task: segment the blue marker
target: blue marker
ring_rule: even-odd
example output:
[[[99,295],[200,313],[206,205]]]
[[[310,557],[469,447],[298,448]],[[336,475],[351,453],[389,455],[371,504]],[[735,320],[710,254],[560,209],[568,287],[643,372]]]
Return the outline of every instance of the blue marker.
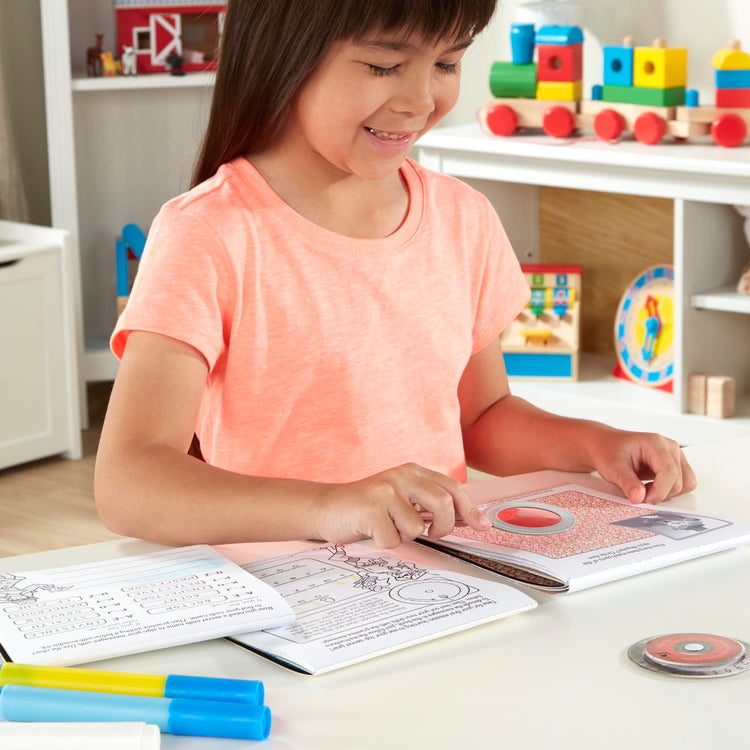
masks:
[[[0,690],[0,718],[10,721],[52,722],[143,722],[157,725],[162,733],[198,736],[261,740],[270,736],[271,711],[265,706],[227,702],[179,698],[172,699],[34,687],[23,685],[5,685]]]

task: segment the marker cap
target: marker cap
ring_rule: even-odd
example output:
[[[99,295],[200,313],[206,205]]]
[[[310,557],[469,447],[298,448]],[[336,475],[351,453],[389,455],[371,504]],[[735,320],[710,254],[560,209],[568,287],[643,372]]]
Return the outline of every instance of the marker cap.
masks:
[[[164,697],[222,701],[260,705],[264,704],[264,684],[260,681],[177,675],[168,675],[164,687]]]
[[[168,731],[173,734],[190,735],[260,740],[266,739],[269,735],[271,726],[271,711],[267,706],[214,701],[183,699],[172,699],[169,710]]]

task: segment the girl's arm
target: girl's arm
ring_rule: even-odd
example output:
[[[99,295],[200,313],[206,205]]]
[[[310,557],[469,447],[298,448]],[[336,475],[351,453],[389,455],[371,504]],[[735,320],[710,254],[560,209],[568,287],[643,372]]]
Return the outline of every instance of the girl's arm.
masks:
[[[216,468],[188,455],[208,370],[205,359],[191,346],[158,334],[133,331],[129,337],[109,403],[98,451],[95,474],[95,493],[98,510],[105,524],[115,532],[170,544],[221,543],[317,538],[343,543],[370,536],[380,547],[391,547],[422,534],[425,527],[413,505],[417,504],[435,515],[429,534],[437,537],[452,530],[455,511],[481,529],[486,520],[474,509],[459,481],[410,463],[351,484],[330,484],[247,476]]]
[[[464,443],[468,465],[491,474],[506,475],[549,469],[579,472],[597,471],[603,478],[620,487],[631,502],[657,503],[670,497],[693,490],[697,486],[694,474],[677,442],[656,434],[618,430],[598,422],[561,417],[541,410],[510,393],[499,338],[471,358],[459,387]]]

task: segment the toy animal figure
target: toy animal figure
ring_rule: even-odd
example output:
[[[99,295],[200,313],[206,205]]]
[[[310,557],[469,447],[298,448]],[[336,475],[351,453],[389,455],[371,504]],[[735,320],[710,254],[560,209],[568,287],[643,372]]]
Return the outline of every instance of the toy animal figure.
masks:
[[[136,65],[136,56],[134,47],[130,46],[123,46],[123,49],[121,57],[122,69],[122,74],[125,76],[131,75],[135,76],[137,74]]]
[[[744,294],[750,294],[750,262],[743,269],[738,283],[737,292]],[[745,220],[744,225],[744,232],[750,249],[750,206],[736,206],[735,208]]]
[[[183,56],[174,51],[166,58],[166,63],[171,75],[174,76],[181,76],[185,75],[183,68],[184,60]]]
[[[95,34],[96,42],[95,46],[87,48],[87,75],[95,77],[101,76],[103,71],[101,56],[102,52],[103,34]]]
[[[120,60],[115,60],[111,51],[108,52],[103,52],[100,56],[103,67],[103,75],[106,77],[115,77],[118,73],[122,71]]]

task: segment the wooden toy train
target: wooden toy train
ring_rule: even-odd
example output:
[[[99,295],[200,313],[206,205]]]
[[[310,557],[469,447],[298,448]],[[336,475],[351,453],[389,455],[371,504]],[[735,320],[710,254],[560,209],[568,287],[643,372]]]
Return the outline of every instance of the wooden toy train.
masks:
[[[667,135],[680,139],[708,135],[720,146],[736,147],[745,141],[750,123],[750,55],[742,50],[738,41],[733,41],[714,55],[711,65],[715,68],[716,97],[715,106],[699,106],[697,90],[687,90],[687,48],[668,47],[663,40],[655,40],[651,47],[638,47],[631,37],[626,38],[621,46],[604,46],[603,85],[593,85],[590,101],[582,98],[583,32],[578,26],[545,26],[536,31],[532,24],[513,24],[511,30],[512,62],[494,62],[490,75],[490,89],[493,96],[479,111],[480,123],[493,134],[508,136],[520,128],[541,128],[550,136],[565,138],[578,130],[591,129],[603,140],[616,141],[624,133],[630,133],[642,144],[657,144]]]

